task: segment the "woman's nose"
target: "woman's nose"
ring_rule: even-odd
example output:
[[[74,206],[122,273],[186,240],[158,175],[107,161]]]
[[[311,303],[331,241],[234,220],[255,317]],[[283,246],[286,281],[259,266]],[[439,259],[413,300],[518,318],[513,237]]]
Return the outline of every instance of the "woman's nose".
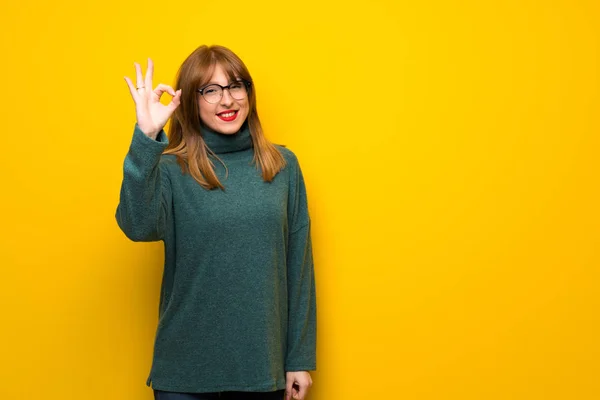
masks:
[[[221,100],[221,104],[225,106],[231,105],[233,101],[233,97],[231,95],[229,91],[229,89],[224,89],[222,93]]]

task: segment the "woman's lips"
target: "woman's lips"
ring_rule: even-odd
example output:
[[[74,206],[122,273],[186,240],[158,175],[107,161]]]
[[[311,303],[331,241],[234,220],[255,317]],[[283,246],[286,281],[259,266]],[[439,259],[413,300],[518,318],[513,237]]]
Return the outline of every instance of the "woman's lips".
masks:
[[[237,109],[236,111],[229,111],[217,114],[218,117],[222,120],[228,122],[230,122],[236,119],[238,114],[238,113]]]

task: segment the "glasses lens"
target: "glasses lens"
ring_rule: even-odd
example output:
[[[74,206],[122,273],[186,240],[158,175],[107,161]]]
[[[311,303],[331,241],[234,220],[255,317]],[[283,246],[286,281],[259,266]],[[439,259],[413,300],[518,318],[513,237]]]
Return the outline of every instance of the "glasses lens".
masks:
[[[242,82],[235,82],[230,85],[229,90],[232,97],[239,100],[243,99],[247,96],[246,88],[245,84]]]
[[[207,102],[211,103],[215,103],[219,101],[221,97],[222,93],[222,90],[220,86],[214,85],[209,85],[203,89],[203,96]]]

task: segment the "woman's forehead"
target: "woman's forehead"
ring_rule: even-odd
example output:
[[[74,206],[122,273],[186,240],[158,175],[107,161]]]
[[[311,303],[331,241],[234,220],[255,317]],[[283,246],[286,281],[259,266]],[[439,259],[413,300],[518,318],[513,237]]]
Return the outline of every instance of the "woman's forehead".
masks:
[[[234,72],[231,68],[226,68],[219,63],[218,63],[213,66],[212,74],[208,80],[208,83],[215,83],[223,85],[227,85],[231,81],[239,79],[239,75]]]

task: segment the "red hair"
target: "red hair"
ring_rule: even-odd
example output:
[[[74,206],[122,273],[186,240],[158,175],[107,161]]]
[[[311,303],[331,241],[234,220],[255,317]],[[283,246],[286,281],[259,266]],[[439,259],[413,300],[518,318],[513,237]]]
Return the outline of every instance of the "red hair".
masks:
[[[221,66],[231,80],[242,79],[252,83],[251,77],[248,70],[240,58],[229,49],[218,45],[208,46],[204,45],[199,47],[187,57],[179,69],[176,80],[175,89],[183,88],[179,107],[173,113],[168,131],[169,143],[163,154],[174,154],[184,173],[189,172],[194,179],[202,186],[207,189],[224,188],[215,173],[209,154],[220,160],[217,155],[210,150],[203,139],[200,121],[200,112],[197,97],[197,90],[209,82],[217,65]],[[256,92],[252,84],[249,88],[249,112],[246,122],[249,127],[254,149],[253,162],[261,173],[264,181],[270,182],[286,164],[285,159],[273,143],[265,138],[257,112],[256,101]]]

